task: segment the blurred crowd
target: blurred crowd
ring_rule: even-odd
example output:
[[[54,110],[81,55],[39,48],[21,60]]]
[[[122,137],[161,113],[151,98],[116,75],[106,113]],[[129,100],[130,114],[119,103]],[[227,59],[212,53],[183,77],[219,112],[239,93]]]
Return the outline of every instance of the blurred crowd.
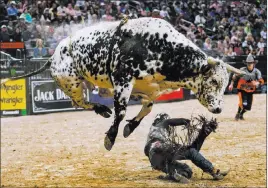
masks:
[[[98,0],[20,0],[14,1],[6,0],[0,0],[0,23],[1,29],[0,38],[0,42],[24,42],[29,56],[38,57],[51,56],[60,40],[68,36],[74,30],[85,27],[100,21],[111,21],[118,20],[126,15],[130,18],[147,17],[153,17],[167,20],[178,30],[204,50],[214,50],[225,56],[245,55],[251,53],[257,55],[265,55],[267,43],[267,8],[265,0],[238,1],[202,0],[170,0],[162,1],[158,0],[144,1],[134,1],[130,0],[122,1]]]

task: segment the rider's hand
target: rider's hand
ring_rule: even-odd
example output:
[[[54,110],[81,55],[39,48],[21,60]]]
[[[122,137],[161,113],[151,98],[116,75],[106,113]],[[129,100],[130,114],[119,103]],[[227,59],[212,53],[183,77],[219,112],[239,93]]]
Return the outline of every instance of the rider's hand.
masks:
[[[230,92],[231,91],[233,90],[233,84],[230,84],[228,88]]]
[[[257,87],[258,87],[260,83],[257,81],[252,81],[253,85]]]

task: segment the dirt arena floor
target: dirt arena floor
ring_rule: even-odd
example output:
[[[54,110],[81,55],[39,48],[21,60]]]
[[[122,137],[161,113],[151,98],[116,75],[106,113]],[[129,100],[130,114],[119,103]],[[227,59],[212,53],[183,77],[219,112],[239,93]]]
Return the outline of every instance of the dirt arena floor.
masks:
[[[5,118],[1,118],[1,186],[24,187],[137,187],[186,187],[183,185],[165,180],[159,177],[162,173],[152,169],[143,151],[148,131],[154,117],[159,112],[167,112],[173,117],[191,117],[191,115],[203,114],[207,117],[217,117],[220,123],[216,133],[212,133],[206,140],[201,152],[216,166],[222,169],[232,168],[227,177],[221,181],[212,181],[209,175],[203,173],[190,162],[186,162],[193,168],[194,175],[188,187],[266,187],[266,95],[260,94],[254,96],[252,111],[245,114],[246,121],[234,121],[238,100],[236,95],[225,96],[225,103],[223,112],[219,115],[213,115],[200,105],[197,100],[160,104],[155,105],[152,112],[143,120],[141,124],[129,138],[125,139],[122,134],[125,120],[121,125],[116,143],[110,152],[106,151],[103,145],[104,136],[112,122],[112,118],[105,119],[93,112],[86,111],[58,113],[42,115]],[[136,115],[142,106],[137,105],[128,107],[126,119],[130,119]]]

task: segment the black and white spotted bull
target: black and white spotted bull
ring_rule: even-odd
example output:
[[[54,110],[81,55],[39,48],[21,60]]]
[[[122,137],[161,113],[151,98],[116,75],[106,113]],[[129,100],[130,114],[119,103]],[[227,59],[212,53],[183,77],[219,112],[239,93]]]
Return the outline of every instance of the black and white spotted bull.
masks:
[[[51,71],[51,75],[60,88],[72,99],[75,104],[86,109],[93,109],[96,113],[108,118],[112,112],[108,107],[98,104],[90,103],[84,100],[82,92],[82,82],[85,80],[101,88],[112,89],[114,94],[114,112],[115,110],[114,122],[106,134],[105,141],[105,146],[107,150],[111,149],[115,141],[118,132],[118,128],[126,113],[127,105],[131,95],[141,97],[143,106],[141,110],[137,116],[130,120],[124,129],[124,137],[129,136],[151,110],[154,102],[160,95],[177,89],[181,87],[185,87],[191,89],[195,94],[200,103],[213,113],[219,113],[222,111],[224,91],[228,83],[228,71],[242,74],[241,71],[219,60],[209,57],[194,44],[167,22],[161,19],[149,18],[132,19],[124,24],[117,22],[103,22],[83,29],[77,32],[74,36],[70,36],[60,42],[56,49],[54,54],[45,65],[41,69],[29,74],[11,79],[15,79],[39,73],[49,67]]]

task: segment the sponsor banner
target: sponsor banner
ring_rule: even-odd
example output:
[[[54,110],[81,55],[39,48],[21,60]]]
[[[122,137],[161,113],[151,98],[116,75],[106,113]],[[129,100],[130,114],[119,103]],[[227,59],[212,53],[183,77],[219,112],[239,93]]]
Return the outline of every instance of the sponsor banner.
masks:
[[[25,79],[19,79],[21,80],[10,81],[0,86],[1,88],[0,98],[1,102],[1,111],[6,110],[17,110],[26,109],[26,88]]]
[[[0,45],[0,49],[23,49],[24,47],[24,43],[22,42],[1,42]]]
[[[183,99],[183,89],[181,88],[178,89],[170,93],[161,95],[162,96],[158,97],[156,101],[169,101]]]
[[[1,111],[2,113],[2,115],[20,115],[20,110],[14,110],[10,111]]]
[[[73,110],[77,109],[73,107],[72,104],[70,97],[64,94],[64,92],[57,86],[53,80],[47,80],[45,81],[31,81],[31,90],[32,98],[31,96],[32,108],[32,112],[35,113],[54,112],[59,111]],[[84,91],[84,96],[86,100],[89,100],[89,90],[87,89],[85,90]]]
[[[5,110],[1,111],[1,116],[22,116],[27,115],[27,113],[26,109],[22,109],[24,110]]]

